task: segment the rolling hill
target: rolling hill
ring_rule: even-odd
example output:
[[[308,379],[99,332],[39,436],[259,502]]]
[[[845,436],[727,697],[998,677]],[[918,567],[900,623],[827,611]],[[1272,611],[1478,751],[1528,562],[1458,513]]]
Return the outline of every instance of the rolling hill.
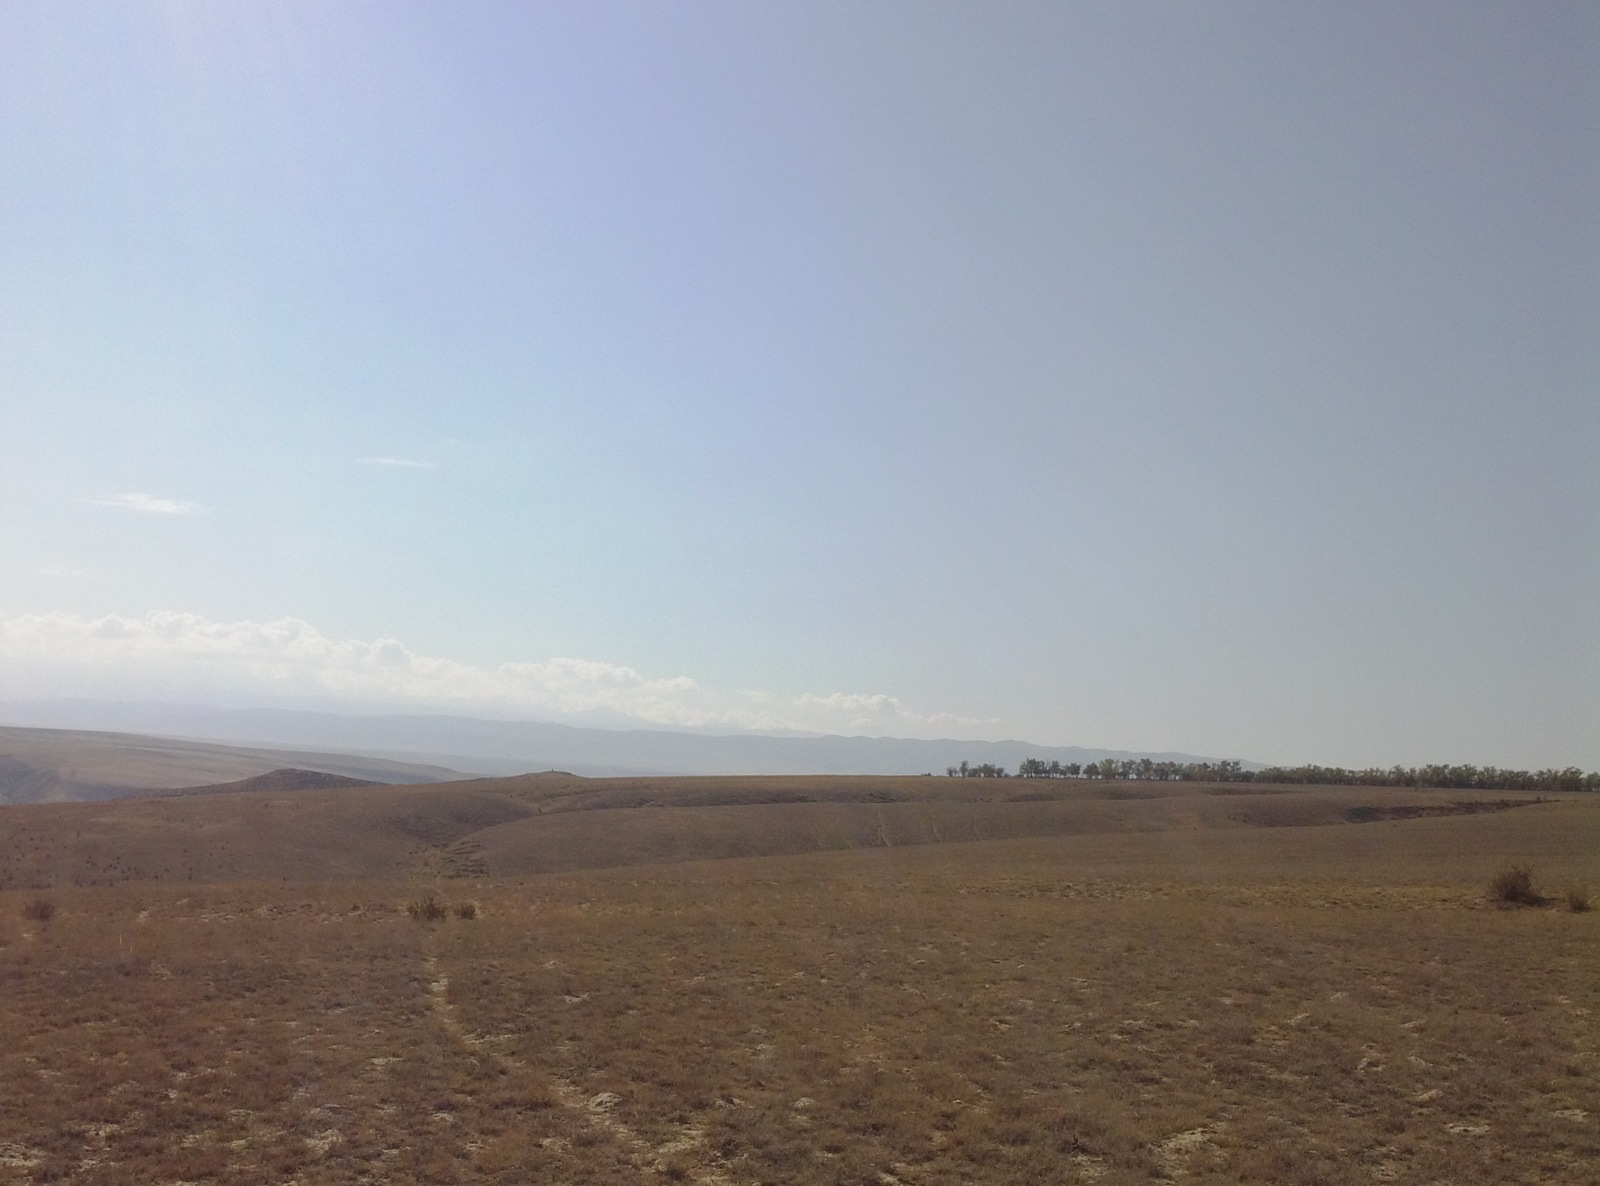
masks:
[[[269,1182],[566,1182],[956,1186],[1048,1181],[1133,1186],[1161,1180],[1237,1186],[1366,1181],[1586,1182],[1600,1152],[1594,1121],[1600,933],[1584,887],[1600,878],[1600,795],[893,777],[582,778],[560,773],[418,785],[312,785],[330,776],[288,771],[146,798],[0,805],[0,1077],[15,1086],[0,1107],[0,1183]],[[1555,896],[1537,910],[1490,900],[1488,876],[1507,860],[1531,865]]]
[[[1493,827],[1472,824],[1465,832],[1512,854],[1518,828],[1535,819],[1547,856],[1552,812],[1571,820],[1555,831],[1575,867],[1600,850],[1600,800],[1585,795],[1552,799],[1528,795],[1362,788],[1277,788],[1181,783],[1103,783],[913,777],[761,777],[598,780],[555,773],[410,786],[348,785],[332,789],[217,787],[106,802],[14,805],[0,814],[0,889],[173,880],[204,882],[528,875],[681,862],[1077,837],[1096,845],[1116,836],[1170,835],[1191,856],[1248,832],[1251,845],[1283,846],[1291,834],[1336,827],[1351,836],[1380,834],[1397,821],[1448,835],[1464,821],[1492,815]]]
[[[329,775],[383,784],[438,782],[464,777],[460,772],[437,766],[321,752],[249,748],[138,735],[88,731],[0,727],[0,803],[33,803],[112,799],[149,790],[210,785],[258,776],[288,767]]]

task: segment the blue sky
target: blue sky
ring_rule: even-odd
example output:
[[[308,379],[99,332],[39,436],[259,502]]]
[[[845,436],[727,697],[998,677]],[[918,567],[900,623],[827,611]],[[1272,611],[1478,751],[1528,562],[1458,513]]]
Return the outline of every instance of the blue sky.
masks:
[[[0,696],[97,695],[417,707],[568,719],[984,737],[1344,764],[1445,760],[1600,767],[1600,81],[1600,18],[1590,4],[774,4],[18,3],[0,10]]]

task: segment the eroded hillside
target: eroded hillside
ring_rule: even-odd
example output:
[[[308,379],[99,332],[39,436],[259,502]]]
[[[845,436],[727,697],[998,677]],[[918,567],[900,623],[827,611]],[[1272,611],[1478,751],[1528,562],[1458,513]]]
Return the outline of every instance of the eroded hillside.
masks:
[[[1579,822],[1569,836],[1584,836],[1594,798],[1360,788],[1326,789],[1214,786],[1185,783],[1050,783],[1013,779],[790,777],[697,779],[585,779],[559,773],[419,786],[373,786],[182,795],[98,803],[14,805],[0,812],[0,888],[107,885],[156,880],[199,882],[288,878],[512,876],[660,863],[1056,837],[1108,838],[1126,834],[1174,834],[1200,849],[1231,832],[1271,833],[1335,827],[1352,853],[1401,819],[1414,829],[1486,814],[1497,821],[1492,834],[1513,836],[1526,818],[1566,812]],[[1288,844],[1265,837],[1250,843]]]

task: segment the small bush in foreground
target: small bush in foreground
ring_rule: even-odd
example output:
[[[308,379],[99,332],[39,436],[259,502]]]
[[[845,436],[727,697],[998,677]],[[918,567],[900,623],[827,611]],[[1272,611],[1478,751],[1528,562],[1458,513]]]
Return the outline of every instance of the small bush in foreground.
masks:
[[[1562,898],[1564,905],[1571,913],[1585,913],[1594,908],[1589,891],[1587,887],[1574,885],[1568,887],[1563,893]]]
[[[1508,864],[1495,874],[1490,883],[1489,897],[1494,901],[1506,904],[1536,906],[1545,904],[1546,900],[1535,888],[1531,869],[1527,866],[1518,864]]]
[[[476,903],[471,901],[464,901],[457,904],[454,909],[454,912],[459,919],[468,920],[472,920],[476,918],[478,912]]]
[[[38,897],[22,905],[22,913],[25,919],[42,923],[49,922],[54,916],[58,907],[54,901],[45,897]]]
[[[433,894],[429,893],[407,904],[407,912],[414,921],[424,922],[439,921],[447,918],[448,912],[447,906]]]

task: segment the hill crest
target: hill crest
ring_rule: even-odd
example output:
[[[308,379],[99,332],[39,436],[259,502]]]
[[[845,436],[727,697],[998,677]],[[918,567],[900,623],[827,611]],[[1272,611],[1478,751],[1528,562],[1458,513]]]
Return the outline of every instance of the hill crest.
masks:
[[[330,790],[387,785],[375,780],[358,778],[294,767],[283,767],[265,773],[227,782],[149,791],[142,793],[144,797],[162,797],[195,795],[318,790]]]

